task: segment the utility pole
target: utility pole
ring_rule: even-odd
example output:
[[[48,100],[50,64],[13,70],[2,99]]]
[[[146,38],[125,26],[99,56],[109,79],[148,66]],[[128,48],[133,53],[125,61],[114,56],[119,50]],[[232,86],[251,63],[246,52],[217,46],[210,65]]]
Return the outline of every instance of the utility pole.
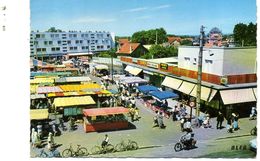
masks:
[[[156,31],[156,46],[157,44],[157,29]]]
[[[202,25],[200,29],[200,46],[198,60],[198,71],[197,84],[197,88],[196,103],[196,115],[198,118],[199,114],[200,107],[201,95],[201,87],[202,71],[202,65],[203,49],[203,43],[205,35],[204,34],[204,28],[206,28]]]
[[[111,80],[112,78],[112,84],[114,80],[113,79],[113,52],[110,48],[111,54],[111,78],[112,76]],[[110,46],[112,46],[112,43],[110,43]]]

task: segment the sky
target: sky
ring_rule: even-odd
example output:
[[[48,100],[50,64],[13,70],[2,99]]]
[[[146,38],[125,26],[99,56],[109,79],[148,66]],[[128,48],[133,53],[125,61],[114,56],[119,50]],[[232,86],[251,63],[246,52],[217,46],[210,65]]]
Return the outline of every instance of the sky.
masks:
[[[256,0],[31,0],[30,5],[31,13],[31,30],[47,31],[51,26],[66,31],[72,30],[77,31],[107,31],[114,32],[116,36],[130,36],[135,32],[143,30],[155,29],[161,27],[165,29],[168,34],[183,35],[198,35],[202,24],[205,28],[206,33],[210,31],[211,28],[218,27],[225,35],[233,32],[234,25],[238,23],[245,23],[247,24],[251,22],[256,23]]]

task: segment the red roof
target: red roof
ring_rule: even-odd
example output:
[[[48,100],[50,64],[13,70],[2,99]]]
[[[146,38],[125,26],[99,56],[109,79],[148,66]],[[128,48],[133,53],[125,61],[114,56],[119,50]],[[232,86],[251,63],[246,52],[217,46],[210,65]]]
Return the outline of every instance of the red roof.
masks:
[[[181,40],[181,38],[179,37],[167,37],[168,39],[168,43],[172,44],[175,40],[176,41],[180,42]]]
[[[119,44],[122,44],[120,45],[127,43],[129,43],[129,41],[126,37],[125,39],[120,39],[118,40]]]
[[[107,108],[99,108],[89,109],[85,109],[83,110],[83,114],[86,116],[99,116],[118,114],[128,113],[129,111],[129,109],[122,107],[109,107]]]
[[[140,43],[126,43],[122,45],[117,52],[117,53],[130,54],[139,47]]]

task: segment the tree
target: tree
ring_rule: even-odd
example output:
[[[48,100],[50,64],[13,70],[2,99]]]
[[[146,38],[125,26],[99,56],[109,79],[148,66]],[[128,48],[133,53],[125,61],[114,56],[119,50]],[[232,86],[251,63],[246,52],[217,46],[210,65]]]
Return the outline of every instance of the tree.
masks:
[[[185,39],[183,40],[182,40],[180,44],[183,45],[188,46],[192,46],[193,45],[192,41]]]
[[[244,44],[246,40],[247,36],[246,35],[247,29],[247,25],[242,23],[238,23],[240,24],[236,24],[233,31],[234,37],[235,42],[239,42],[238,43],[242,45],[240,46],[244,46]]]
[[[156,36],[157,38],[157,44],[160,44],[167,41],[167,34],[165,30],[162,28],[158,28],[160,29],[153,29],[146,31],[142,30],[142,31],[135,32],[132,36],[132,37],[131,41],[134,42],[141,43],[142,45],[149,44],[156,44]]]
[[[62,30],[58,29],[54,28],[56,27],[52,27],[48,29],[47,32],[62,32]]]
[[[256,39],[257,25],[254,25],[251,21],[247,27],[246,36],[247,34],[247,40],[246,45],[252,46],[256,46]]]
[[[147,53],[143,56],[141,57],[146,59],[157,58],[161,58],[170,57],[177,56],[178,52],[177,48],[176,48],[172,46],[168,46],[164,47],[160,45],[154,45],[150,48],[149,53]]]
[[[111,56],[112,55],[115,59],[117,57],[116,53],[116,49],[114,48],[108,51],[104,51],[99,53],[99,57],[105,57],[110,58]]]

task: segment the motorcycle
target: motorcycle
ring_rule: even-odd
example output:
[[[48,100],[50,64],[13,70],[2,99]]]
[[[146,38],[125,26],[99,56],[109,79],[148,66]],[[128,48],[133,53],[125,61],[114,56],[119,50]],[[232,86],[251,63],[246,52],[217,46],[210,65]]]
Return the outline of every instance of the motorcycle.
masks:
[[[257,127],[255,126],[250,132],[250,134],[256,136],[257,134]]]
[[[175,152],[178,152],[184,149],[188,149],[187,150],[191,149],[195,147],[196,141],[193,137],[194,137],[194,133],[191,133],[191,138],[188,140],[187,141],[185,136],[188,134],[186,134],[181,137],[179,142],[175,144],[174,148]]]

